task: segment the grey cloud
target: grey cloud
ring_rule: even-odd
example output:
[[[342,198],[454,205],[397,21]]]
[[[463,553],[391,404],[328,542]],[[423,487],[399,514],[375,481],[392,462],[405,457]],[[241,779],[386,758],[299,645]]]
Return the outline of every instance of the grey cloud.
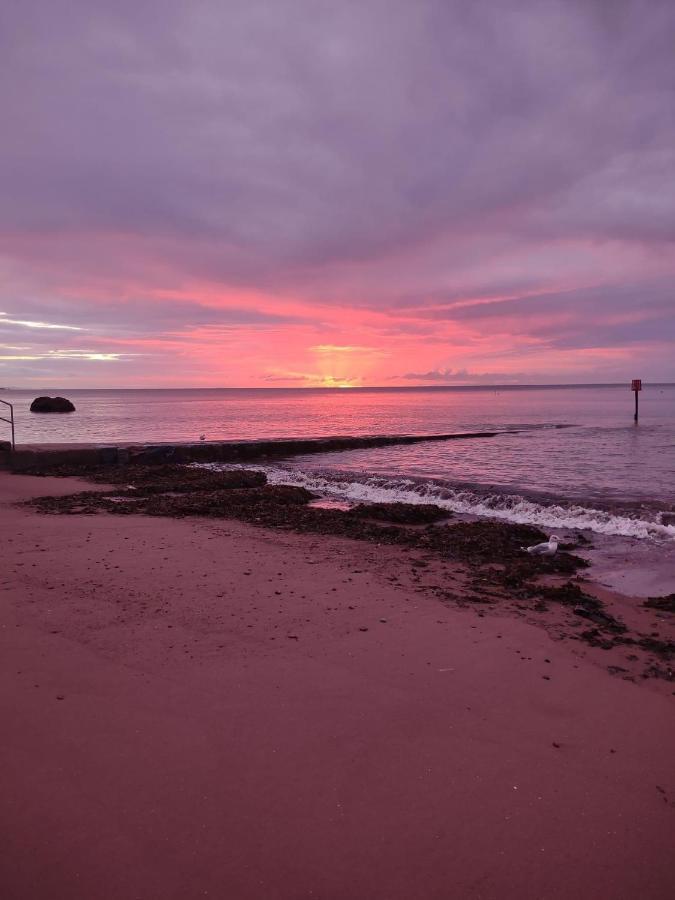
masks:
[[[409,315],[425,320],[470,323],[495,331],[545,338],[555,347],[571,349],[576,347],[621,346],[645,342],[675,340],[675,291],[670,280],[658,280],[639,284],[602,285],[562,292],[555,292],[479,302],[465,303],[420,309],[410,308]]]
[[[414,314],[422,318],[456,320],[473,320],[553,314],[557,312],[585,311],[591,315],[604,305],[606,312],[623,312],[646,313],[651,309],[672,311],[675,303],[675,294],[671,281],[660,280],[655,283],[648,283],[616,285],[598,285],[570,290],[511,297],[503,299],[469,302],[457,302],[451,305],[414,310]]]
[[[282,382],[286,383],[291,382],[305,382],[308,380],[308,376],[278,375],[269,375],[262,375],[262,380],[268,382]]]
[[[630,213],[633,234],[672,237],[674,212],[654,196],[654,185],[673,165],[673,111],[675,11],[670,3],[652,2],[647,16],[639,4],[622,3],[610,17],[601,3],[517,2],[507,4],[399,0],[335,3],[289,0],[275,4],[147,2],[142,4],[30,0],[4,6],[4,69],[3,227],[80,234],[86,229],[181,238],[186,253],[211,273],[256,281],[269,273],[371,258],[452,229],[546,231],[555,235],[586,227],[597,235],[615,230],[623,212]],[[627,173],[639,196],[625,197],[623,173]],[[584,198],[594,193],[604,200],[589,213]]]
[[[473,373],[465,369],[457,369],[441,368],[421,373],[408,373],[395,377],[407,380],[427,383],[450,384],[461,383],[476,384],[480,383],[489,384],[509,384],[526,382],[529,377],[526,373],[515,373],[493,372]]]

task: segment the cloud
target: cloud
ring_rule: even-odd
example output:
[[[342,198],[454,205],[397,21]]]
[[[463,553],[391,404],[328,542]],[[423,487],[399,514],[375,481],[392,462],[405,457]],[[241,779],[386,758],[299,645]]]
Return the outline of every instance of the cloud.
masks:
[[[262,380],[268,382],[274,382],[286,384],[291,383],[303,383],[307,382],[308,378],[306,375],[280,374],[279,375],[271,374],[262,375]]]
[[[335,353],[367,353],[378,352],[376,348],[371,347],[354,345],[339,345],[323,344],[310,347],[311,352],[332,354]]]
[[[440,369],[421,373],[409,373],[399,376],[394,376],[395,378],[413,382],[446,384],[450,385],[459,383],[472,384],[482,383],[495,385],[527,382],[528,377],[527,373],[499,372],[472,373],[465,369]]]
[[[33,299],[22,301],[22,308],[36,315],[45,315],[56,312],[62,317],[79,320],[80,325],[76,326],[23,321],[7,318],[0,312],[0,330],[5,323],[34,328],[95,332],[102,335],[149,335],[158,336],[186,332],[197,328],[220,329],[244,327],[261,328],[303,322],[302,318],[277,312],[267,312],[251,307],[224,307],[206,305],[196,300],[179,301],[168,299],[163,300],[135,297],[130,299],[110,299],[87,301],[77,298],[61,298],[55,301]]]
[[[591,286],[560,292],[454,303],[450,305],[413,310],[411,314],[416,318],[459,323],[471,323],[496,333],[520,334],[543,341],[556,348],[619,347],[638,343],[675,341],[675,308],[671,281],[660,281],[639,284]]]
[[[0,360],[25,361],[49,361],[62,359],[65,360],[72,360],[77,359],[91,361],[113,362],[118,361],[123,358],[121,354],[115,353],[102,353],[93,351],[57,350],[35,355],[12,355],[0,354]]]
[[[74,331],[81,331],[82,329],[78,326],[74,326],[29,320],[22,320],[9,317],[6,312],[0,312],[0,329],[4,325],[10,325],[33,329],[63,330]]]
[[[274,330],[289,337],[264,346],[284,369],[286,349],[321,347],[377,346],[383,353],[370,378],[429,368],[428,347],[444,341],[454,346],[447,356],[473,372],[491,364],[475,348],[489,339],[504,354],[504,333],[558,350],[552,365],[562,372],[566,355],[582,348],[660,344],[670,331],[673,299],[662,287],[675,277],[675,117],[673,113],[675,8],[670,0],[651,0],[648,11],[634,0],[514,0],[510,4],[456,0],[279,0],[275,4],[174,0],[105,3],[101,0],[26,0],[3,5],[0,24],[0,101],[3,107],[3,141],[0,153],[0,304],[10,312],[0,329],[32,322],[44,345],[47,330],[81,329],[100,340],[177,340],[186,352],[179,358],[172,342],[171,360],[188,377],[196,365],[190,346],[209,339],[214,352],[224,332],[255,336]],[[628,288],[645,313],[637,324],[616,319],[628,312]],[[261,372],[248,343],[246,378]]]

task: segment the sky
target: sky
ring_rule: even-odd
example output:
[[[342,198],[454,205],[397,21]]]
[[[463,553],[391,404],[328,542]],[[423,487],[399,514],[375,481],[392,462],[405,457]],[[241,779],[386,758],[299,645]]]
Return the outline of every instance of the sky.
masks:
[[[0,386],[128,387],[233,386],[288,387],[442,384],[675,381],[675,4],[670,0],[267,0],[49,0],[6,0],[0,9]]]

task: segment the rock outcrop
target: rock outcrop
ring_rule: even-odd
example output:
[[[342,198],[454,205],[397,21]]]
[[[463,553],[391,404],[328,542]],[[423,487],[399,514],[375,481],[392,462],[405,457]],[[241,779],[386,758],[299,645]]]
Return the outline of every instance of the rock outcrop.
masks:
[[[34,399],[30,407],[30,412],[45,413],[67,413],[75,411],[75,406],[71,401],[63,397],[52,397],[42,396]]]

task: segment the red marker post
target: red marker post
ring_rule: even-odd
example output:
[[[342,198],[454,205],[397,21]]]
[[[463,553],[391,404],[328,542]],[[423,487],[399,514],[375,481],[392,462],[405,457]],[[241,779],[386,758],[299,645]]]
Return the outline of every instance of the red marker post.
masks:
[[[642,388],[642,384],[641,379],[633,379],[631,383],[631,389],[635,395],[635,407],[634,420],[637,424],[638,420],[638,395]]]

